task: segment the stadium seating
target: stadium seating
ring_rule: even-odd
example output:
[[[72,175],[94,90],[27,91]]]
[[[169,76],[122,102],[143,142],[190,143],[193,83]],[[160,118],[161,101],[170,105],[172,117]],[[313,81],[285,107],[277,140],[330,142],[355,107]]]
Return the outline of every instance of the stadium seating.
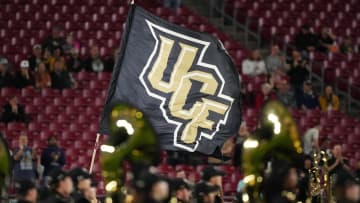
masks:
[[[256,30],[260,29],[262,37],[269,40],[274,40],[281,45],[285,43],[293,44],[296,35],[304,24],[309,24],[313,28],[315,33],[319,33],[323,27],[329,27],[337,37],[337,43],[340,44],[346,36],[350,36],[355,44],[360,44],[360,30],[358,27],[360,16],[358,12],[360,6],[356,0],[329,0],[331,1],[318,0],[314,1],[310,0],[285,0],[267,1],[263,0],[259,1],[245,0],[227,0],[225,7],[225,11],[244,24],[248,23],[251,29]],[[343,79],[338,82],[340,89],[346,91],[351,90],[351,95],[360,100],[359,65],[359,54],[351,54],[347,55],[341,54],[333,54],[311,53],[311,59],[316,62],[313,66],[313,71],[321,76],[321,68],[324,68],[324,76],[325,82],[332,82],[339,78]]]
[[[1,88],[0,104],[3,105],[11,95],[18,95],[21,103],[26,105],[26,112],[32,117],[32,121],[27,125],[18,123],[0,124],[0,128],[4,133],[12,148],[17,146],[17,135],[22,132],[26,132],[30,138],[31,143],[41,148],[45,146],[47,138],[52,135],[56,135],[62,147],[66,148],[67,162],[66,168],[72,168],[76,166],[88,167],[94,145],[99,117],[106,94],[106,90],[111,77],[111,73],[97,73],[81,72],[72,74],[78,84],[77,88],[60,91],[51,89],[38,90],[31,88],[20,90],[12,88]],[[18,66],[19,61],[29,56],[33,45],[40,43],[50,33],[53,26],[59,24],[63,26],[66,32],[73,32],[81,44],[80,54],[83,59],[87,54],[87,47],[93,44],[98,44],[102,54],[110,55],[112,49],[118,48],[128,8],[124,1],[112,0],[97,1],[93,0],[2,0],[0,4],[6,12],[0,12],[0,37],[7,42],[0,45],[0,53]],[[359,7],[354,5],[354,0],[340,5],[336,0],[331,1],[323,6],[317,1],[296,1],[280,0],[274,3],[268,3],[264,0],[258,3],[248,0],[232,0],[235,8],[243,10],[259,18],[259,22],[263,22],[263,30],[265,35],[274,34],[285,37],[291,34],[291,40],[301,25],[305,22],[304,17],[300,19],[296,25],[288,22],[293,22],[295,14],[307,15],[304,11],[309,8],[319,13],[319,24],[328,23],[324,17],[331,11],[335,9],[344,9],[348,12],[354,11]],[[360,129],[360,122],[340,112],[324,113],[315,110],[311,111],[292,110],[293,117],[299,121],[301,133],[318,122],[324,125],[321,135],[321,139],[330,138],[331,145],[340,140],[346,147],[346,152],[353,165],[355,160],[360,158],[359,147]],[[221,39],[232,57],[240,72],[242,60],[248,55],[248,51],[235,41],[217,29],[206,20],[187,8],[181,8],[175,11],[164,8],[151,1],[139,1],[141,5],[157,15],[182,26],[201,31],[207,32]],[[357,71],[351,69],[347,72],[343,71],[350,64],[358,64],[357,57],[335,55],[323,56],[316,53],[313,57],[327,61],[339,61],[341,70],[338,75],[345,76],[352,76],[355,84],[359,75]],[[196,181],[200,179],[200,173],[205,166],[199,166],[179,165],[175,167],[168,165],[164,162],[157,169],[163,174],[174,176],[176,169],[183,169],[190,181]],[[228,175],[224,177],[224,193],[231,196],[235,193],[237,181],[243,176],[238,170],[229,165],[222,165],[218,168],[227,171]],[[248,92],[257,91],[266,78],[261,76],[253,78],[243,77],[243,83]],[[243,112],[243,120],[247,121],[250,130],[255,128],[258,122],[258,111],[252,108],[245,108]],[[98,155],[95,164],[94,173],[97,179],[101,181]],[[360,31],[351,23],[349,28],[352,36],[357,37]],[[347,19],[347,14],[338,12],[337,16],[342,19]],[[104,184],[100,181],[99,187],[100,193],[104,193],[103,188]],[[291,11],[285,12],[289,8],[282,5],[290,5]],[[339,28],[343,21],[336,20]],[[332,124],[340,124],[335,129]],[[165,151],[161,158],[166,159]],[[100,142],[105,141],[103,135]],[[354,19],[359,19],[357,14]],[[332,63],[328,62],[330,68]],[[358,22],[352,20],[348,22]]]

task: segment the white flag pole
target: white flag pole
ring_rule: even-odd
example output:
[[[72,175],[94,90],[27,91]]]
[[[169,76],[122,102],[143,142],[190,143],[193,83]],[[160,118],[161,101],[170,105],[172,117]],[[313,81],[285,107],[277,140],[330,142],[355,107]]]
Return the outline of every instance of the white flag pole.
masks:
[[[89,172],[91,174],[92,174],[95,160],[96,155],[99,141],[100,135],[101,134],[97,133],[96,138],[95,145],[93,151],[90,165]]]

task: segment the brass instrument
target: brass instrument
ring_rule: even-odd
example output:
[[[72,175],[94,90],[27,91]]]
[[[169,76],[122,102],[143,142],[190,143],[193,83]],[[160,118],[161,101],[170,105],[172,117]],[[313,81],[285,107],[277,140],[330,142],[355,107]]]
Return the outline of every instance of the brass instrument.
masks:
[[[10,177],[12,165],[11,163],[12,158],[11,158],[9,149],[7,143],[1,134],[0,132],[0,134],[0,180],[0,194],[1,198],[0,198],[0,202],[2,202],[1,200],[5,200],[7,197],[7,188],[9,187],[10,181]]]
[[[321,151],[319,152],[314,152],[313,157],[314,166],[309,170],[309,176],[310,174],[309,183],[309,189],[310,195],[312,198],[316,198],[322,203],[335,203],[336,201],[333,194],[332,183],[332,179],[329,175],[328,162],[328,156],[326,152],[325,151]],[[322,161],[323,165],[321,170],[320,164],[320,160]]]
[[[120,104],[113,107],[110,116],[110,122],[111,134],[105,143],[100,148],[101,152],[100,157],[101,166],[103,171],[102,174],[105,180],[105,188],[108,194],[108,196],[105,202],[113,202],[120,203],[130,201],[129,199],[133,199],[128,194],[128,187],[125,186],[125,179],[126,171],[122,165],[126,162],[130,164],[134,173],[140,173],[142,168],[146,170],[150,165],[157,163],[160,158],[160,152],[157,140],[154,132],[151,126],[145,118],[142,112],[135,108],[125,104]],[[136,202],[136,200],[131,200],[132,202]]]
[[[309,170],[309,192],[311,197],[313,198],[319,196],[321,193],[322,188],[321,183],[320,172],[320,168],[319,164],[320,160],[320,155],[318,152],[314,152],[313,155],[313,160],[314,166],[310,169]]]
[[[242,196],[243,202],[255,203],[264,202],[263,193],[264,192],[261,186],[268,172],[266,163],[273,158],[290,162],[294,159],[298,159],[302,151],[301,143],[296,124],[287,109],[280,103],[276,101],[270,101],[263,107],[260,120],[261,127],[249,137],[243,144],[243,153],[242,157],[243,161],[244,181],[246,184],[246,192]]]

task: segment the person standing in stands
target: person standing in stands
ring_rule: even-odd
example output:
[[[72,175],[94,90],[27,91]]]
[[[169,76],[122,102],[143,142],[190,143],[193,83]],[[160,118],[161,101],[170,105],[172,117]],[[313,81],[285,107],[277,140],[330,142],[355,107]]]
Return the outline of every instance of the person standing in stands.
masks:
[[[315,109],[319,107],[318,98],[312,88],[312,84],[310,80],[309,80],[305,82],[303,86],[303,91],[299,97],[298,100],[298,106],[304,110],[309,109]]]
[[[48,49],[51,53],[54,51],[55,47],[63,47],[64,43],[65,45],[65,40],[63,37],[63,31],[61,27],[59,26],[54,26],[52,30],[52,35],[47,38],[42,45],[43,50]]]
[[[73,80],[71,76],[65,69],[61,60],[56,60],[54,65],[54,69],[52,73],[51,74],[52,88],[61,90],[67,88],[71,88],[75,86],[74,80]]]
[[[68,173],[59,168],[58,168],[56,169],[55,169],[49,174],[51,178],[50,177],[50,182],[51,194],[47,198],[40,202],[43,203],[75,203],[75,201],[71,195],[71,194],[73,190],[73,183]]]
[[[292,50],[292,58],[288,60],[287,61],[288,70],[287,75],[289,76],[291,85],[294,89],[296,95],[298,95],[302,90],[304,82],[308,79],[309,75],[309,72],[306,67],[307,66],[307,62],[306,61],[302,59],[300,52],[296,50]]]
[[[46,67],[46,65],[42,62],[40,62],[37,67],[36,69],[35,76],[35,87],[38,89],[42,89],[51,87],[51,79],[50,75],[47,70]]]
[[[67,61],[67,67],[69,72],[79,72],[83,70],[83,63],[80,57],[79,56],[79,50],[74,48],[70,50],[70,55]]]
[[[316,36],[309,25],[304,25],[301,30],[300,33],[297,34],[295,38],[295,42],[296,48],[304,55],[308,55],[304,53],[306,53],[311,51],[315,51],[315,49],[317,45],[317,38]]]
[[[95,45],[90,48],[90,56],[84,63],[84,67],[87,71],[96,72],[100,72],[104,71],[105,65],[103,60],[100,55],[99,47]]]
[[[17,73],[14,82],[14,86],[21,89],[29,86],[33,86],[34,84],[34,80],[30,72],[29,67],[29,61],[25,60],[22,60],[20,64],[20,72]]]
[[[329,173],[330,175],[337,174],[344,172],[349,172],[351,171],[348,159],[342,155],[342,146],[339,144],[337,144],[333,146],[332,152],[332,156],[328,161],[329,169]]]
[[[56,138],[53,136],[52,136],[48,138],[48,147],[43,150],[41,157],[41,163],[44,167],[44,176],[48,176],[49,172],[57,168],[62,168],[65,164],[66,162],[64,149],[63,149],[58,146]]]
[[[42,62],[42,49],[40,44],[37,44],[33,46],[33,52],[32,56],[28,59],[29,63],[30,72],[32,72],[32,73],[36,71],[36,69],[41,62]]]
[[[273,73],[277,73],[285,71],[284,70],[285,62],[285,58],[282,56],[280,54],[278,45],[273,45],[271,48],[271,54],[265,59],[266,67],[267,70],[269,74]]]
[[[245,75],[251,76],[255,76],[263,74],[267,74],[267,73],[264,60],[261,58],[260,51],[258,50],[254,50],[252,53],[250,58],[244,60],[242,64],[242,73]]]
[[[336,36],[333,34],[332,33],[329,28],[323,27],[325,28],[322,28],[321,32],[318,38],[318,51],[322,52],[327,53],[327,52],[332,50],[332,47],[336,39]]]
[[[308,129],[305,133],[303,137],[303,146],[304,154],[308,155],[312,155],[311,153],[315,151],[319,151],[320,148],[319,143],[319,135],[321,128],[320,122],[312,128]]]
[[[321,110],[325,112],[330,111],[338,111],[339,109],[340,103],[339,99],[337,95],[333,94],[333,89],[331,85],[326,85],[325,89],[324,94],[319,97],[319,102]]]
[[[11,122],[27,122],[28,120],[28,118],[26,114],[25,115],[24,107],[18,103],[18,99],[17,96],[12,96],[9,100],[8,104],[6,104],[3,108],[1,119],[1,121],[6,123]]]
[[[17,199],[18,199],[17,203],[36,203],[37,201],[37,197],[38,195],[36,186],[34,182],[30,180],[22,180],[15,184]]]
[[[18,142],[19,142],[19,146],[13,150],[13,160],[14,158],[13,175],[14,181],[16,182],[24,180],[28,180],[35,181],[36,179],[36,169],[34,161],[35,161],[36,157],[36,150],[31,148],[28,144],[28,137],[24,134],[20,134]]]
[[[8,70],[7,64],[8,66],[8,60],[6,58],[0,57],[0,88],[5,87],[7,87],[11,85],[11,76]]]
[[[287,79],[283,79],[278,82],[278,87],[277,96],[278,100],[282,103],[287,107],[291,107],[292,108],[296,107],[296,104],[295,95],[291,88]]]

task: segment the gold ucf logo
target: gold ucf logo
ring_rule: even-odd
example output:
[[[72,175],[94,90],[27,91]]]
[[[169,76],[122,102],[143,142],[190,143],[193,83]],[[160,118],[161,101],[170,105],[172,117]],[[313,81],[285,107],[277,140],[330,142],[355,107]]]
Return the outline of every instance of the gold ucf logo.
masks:
[[[189,151],[195,151],[201,138],[213,139],[213,137],[219,129],[221,124],[226,124],[227,116],[234,99],[221,93],[225,82],[218,68],[214,65],[206,63],[202,61],[206,51],[210,43],[176,32],[152,23],[150,21],[146,21],[156,42],[154,49],[145,66],[140,76],[141,81],[149,95],[160,100],[161,100],[160,108],[166,121],[177,126],[174,133],[174,145]]]

